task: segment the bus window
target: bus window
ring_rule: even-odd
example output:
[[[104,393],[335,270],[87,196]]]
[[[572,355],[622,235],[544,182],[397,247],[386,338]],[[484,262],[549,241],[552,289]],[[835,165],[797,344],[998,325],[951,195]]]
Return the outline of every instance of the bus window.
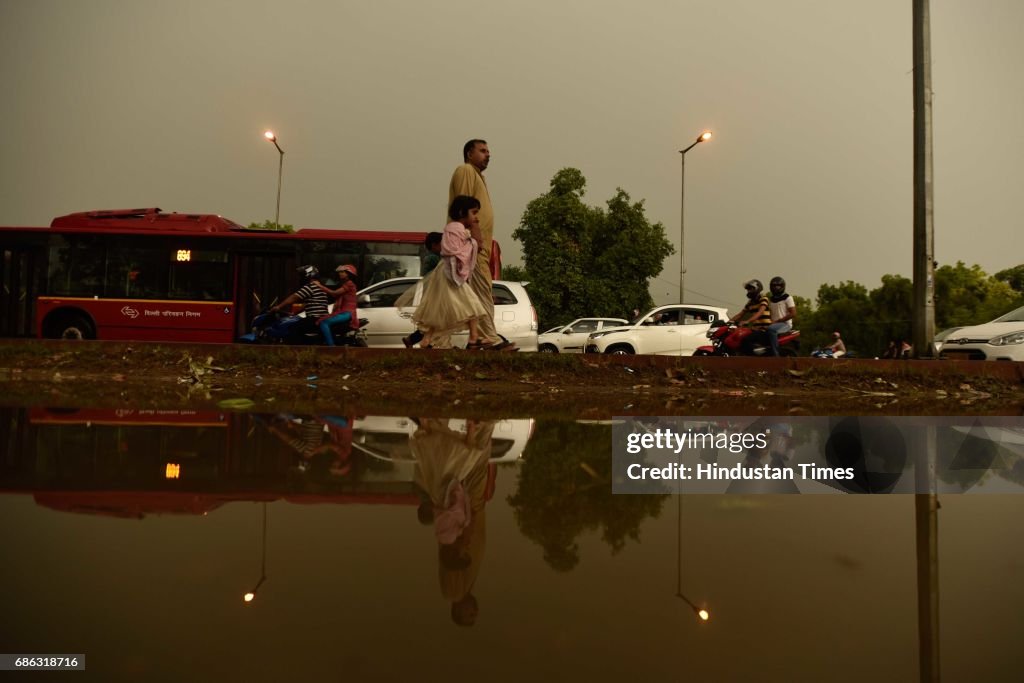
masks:
[[[166,298],[167,292],[168,266],[162,250],[151,248],[128,248],[111,248],[108,253],[106,285],[106,296],[113,298],[140,298],[147,299]]]
[[[73,238],[54,237],[50,250],[47,284],[47,291],[53,296],[98,296],[103,294],[103,275],[105,251],[98,238],[91,236],[77,236]]]
[[[194,249],[171,249],[170,254],[170,299],[227,301],[231,299],[231,279],[229,270],[227,253],[222,251],[202,251]]]

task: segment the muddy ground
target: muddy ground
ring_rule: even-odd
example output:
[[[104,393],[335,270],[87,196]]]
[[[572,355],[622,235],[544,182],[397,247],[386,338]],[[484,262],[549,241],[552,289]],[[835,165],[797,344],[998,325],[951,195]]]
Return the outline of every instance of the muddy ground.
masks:
[[[489,352],[308,348],[217,345],[19,340],[0,343],[0,404],[78,407],[213,408],[267,412],[281,412],[503,417],[532,416],[603,419],[616,415],[891,414],[1024,415],[1024,363],[842,360],[553,355]]]

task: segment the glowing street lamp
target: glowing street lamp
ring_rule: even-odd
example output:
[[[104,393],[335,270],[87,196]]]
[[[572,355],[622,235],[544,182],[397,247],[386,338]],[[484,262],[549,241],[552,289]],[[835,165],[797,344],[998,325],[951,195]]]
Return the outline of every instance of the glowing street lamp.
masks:
[[[687,147],[680,151],[681,157],[681,207],[680,230],[680,265],[679,288],[679,304],[684,302],[685,248],[684,247],[685,195],[685,154],[696,145],[702,142],[709,140],[712,136],[712,131],[705,131],[695,139],[696,140]]]
[[[265,138],[273,143],[279,153],[279,177],[277,193],[277,201],[275,217],[275,226],[280,226],[279,217],[281,192],[283,169],[283,160],[284,152],[279,145],[275,133],[268,129],[264,134]]]

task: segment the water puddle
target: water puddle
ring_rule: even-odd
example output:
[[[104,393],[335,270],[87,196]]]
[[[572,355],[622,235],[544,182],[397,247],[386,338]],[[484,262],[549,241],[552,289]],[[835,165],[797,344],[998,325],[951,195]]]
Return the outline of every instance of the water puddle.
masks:
[[[447,417],[234,412],[227,409],[0,408],[0,534],[6,549],[1,571],[4,652],[83,652],[92,677],[99,680],[407,680],[469,675],[495,681],[548,680],[912,680],[927,659],[937,657],[947,680],[1006,680],[1019,674],[1024,546],[1017,542],[1024,495],[942,496],[939,513],[918,510],[923,497],[816,495],[612,495],[612,426],[608,419],[482,418],[464,410]],[[934,596],[942,617],[933,631],[919,630],[918,591]],[[919,574],[920,543],[937,553],[937,574]],[[1019,460],[998,476],[1018,476]]]

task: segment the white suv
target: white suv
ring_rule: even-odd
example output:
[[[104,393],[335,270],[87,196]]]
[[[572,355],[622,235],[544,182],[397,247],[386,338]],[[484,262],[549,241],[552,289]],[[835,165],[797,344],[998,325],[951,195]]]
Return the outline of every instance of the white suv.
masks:
[[[538,336],[538,348],[539,352],[558,353],[582,353],[586,344],[588,336],[593,333],[607,328],[628,325],[628,321],[624,319],[612,318],[581,318],[563,326],[559,326]]]
[[[399,296],[422,278],[416,277],[405,277],[386,280],[369,286],[359,291],[357,296],[358,316],[369,320],[365,330],[367,345],[371,348],[405,348],[401,338],[412,333],[416,329],[411,320],[411,307],[400,310],[393,305]],[[520,351],[537,351],[538,327],[537,316],[523,283],[498,280],[493,282],[492,293],[495,306],[495,325],[498,333],[518,346]],[[463,333],[452,337],[454,346],[465,346],[467,334]]]
[[[585,346],[585,353],[636,354],[647,354],[685,356],[692,355],[699,346],[706,344],[706,333],[713,321],[727,318],[727,309],[700,305],[673,304],[655,308],[626,326],[601,330],[590,335]]]

